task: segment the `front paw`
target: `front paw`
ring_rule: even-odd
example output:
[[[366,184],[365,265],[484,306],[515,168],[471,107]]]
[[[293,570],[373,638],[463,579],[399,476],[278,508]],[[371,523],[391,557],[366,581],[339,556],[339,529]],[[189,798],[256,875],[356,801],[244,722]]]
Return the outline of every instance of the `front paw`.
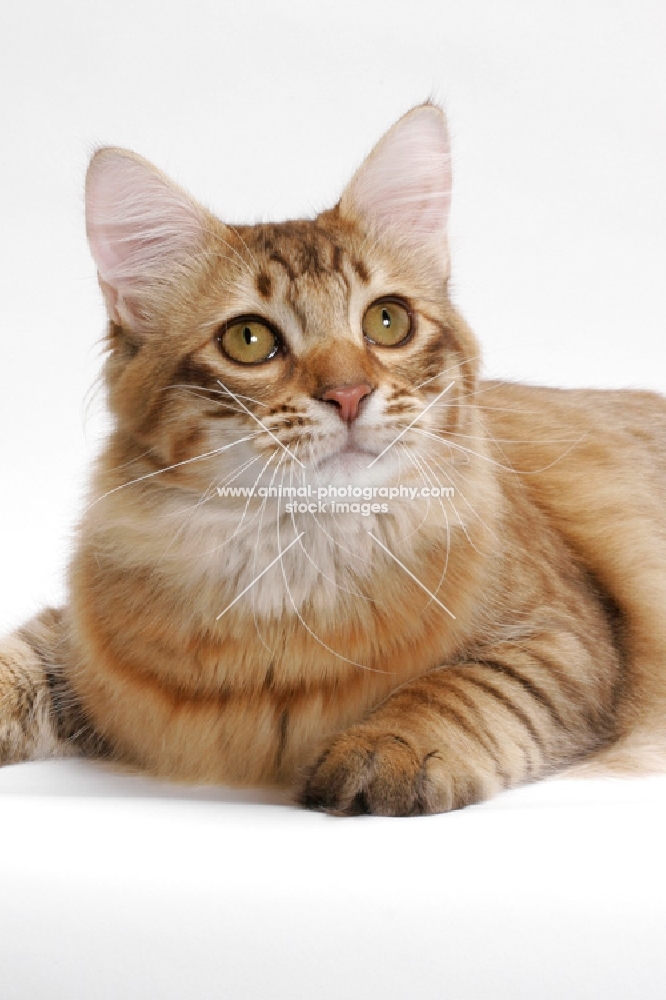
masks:
[[[57,744],[52,721],[50,692],[43,665],[34,649],[15,633],[0,639],[0,765],[23,761],[52,755]]]
[[[302,805],[340,815],[355,815],[366,813],[388,816],[412,816],[445,811],[476,800],[478,796],[468,789],[463,801],[457,801],[455,786],[442,755],[435,749],[424,751],[406,736],[359,726],[335,736],[326,743],[316,762],[309,771],[298,797]]]

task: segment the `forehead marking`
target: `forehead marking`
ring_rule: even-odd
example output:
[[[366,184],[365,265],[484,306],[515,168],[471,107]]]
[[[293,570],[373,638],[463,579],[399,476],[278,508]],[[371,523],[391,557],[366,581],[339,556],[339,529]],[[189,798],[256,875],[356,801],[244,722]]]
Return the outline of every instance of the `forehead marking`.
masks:
[[[256,286],[259,293],[265,299],[270,298],[272,291],[272,284],[270,276],[264,271],[260,271],[256,277]]]

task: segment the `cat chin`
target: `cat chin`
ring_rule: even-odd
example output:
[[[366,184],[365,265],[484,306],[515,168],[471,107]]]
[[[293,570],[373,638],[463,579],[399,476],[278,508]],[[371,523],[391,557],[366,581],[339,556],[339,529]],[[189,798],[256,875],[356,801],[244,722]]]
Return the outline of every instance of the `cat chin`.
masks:
[[[356,486],[386,486],[392,484],[400,472],[399,464],[395,456],[390,454],[380,457],[377,451],[349,448],[337,452],[317,461],[316,470],[316,482],[337,487],[349,485]]]
[[[320,475],[324,474],[330,481],[331,485],[342,485],[350,479],[360,478],[367,471],[370,464],[376,457],[376,453],[355,449],[345,449],[323,459],[318,462],[317,470]]]

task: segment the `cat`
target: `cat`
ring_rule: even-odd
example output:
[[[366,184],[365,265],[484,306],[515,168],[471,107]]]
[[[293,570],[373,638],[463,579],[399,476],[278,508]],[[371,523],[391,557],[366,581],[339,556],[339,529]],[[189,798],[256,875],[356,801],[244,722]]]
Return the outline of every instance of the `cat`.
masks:
[[[313,219],[235,227],[225,225],[139,155],[106,147],[93,155],[86,180],[86,230],[108,316],[105,380],[114,427],[96,464],[69,571],[67,606],[43,611],[0,644],[0,763],[71,754],[96,756],[180,781],[287,786],[303,805],[339,814],[415,815],[456,809],[573,766],[625,770],[663,767],[666,750],[666,400],[650,392],[561,390],[480,379],[479,344],[449,298],[450,148],[444,111],[427,102],[396,121],[356,172],[336,205]]]

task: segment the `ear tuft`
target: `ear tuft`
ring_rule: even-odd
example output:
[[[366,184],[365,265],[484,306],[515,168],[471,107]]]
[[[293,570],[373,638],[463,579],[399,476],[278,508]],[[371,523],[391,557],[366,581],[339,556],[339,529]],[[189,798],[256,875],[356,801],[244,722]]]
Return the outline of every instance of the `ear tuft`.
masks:
[[[342,196],[340,203],[340,213],[380,233],[389,232],[400,241],[422,246],[448,261],[446,241],[451,193],[450,149],[446,119],[440,108],[427,104],[413,109],[396,122],[380,140],[355,174]]]
[[[89,242],[110,316],[116,323],[136,329],[147,321],[152,303],[173,284],[191,259],[203,246],[205,227],[205,212],[200,206],[147,161],[129,151],[115,148],[102,148],[92,157],[86,180],[86,227]]]

